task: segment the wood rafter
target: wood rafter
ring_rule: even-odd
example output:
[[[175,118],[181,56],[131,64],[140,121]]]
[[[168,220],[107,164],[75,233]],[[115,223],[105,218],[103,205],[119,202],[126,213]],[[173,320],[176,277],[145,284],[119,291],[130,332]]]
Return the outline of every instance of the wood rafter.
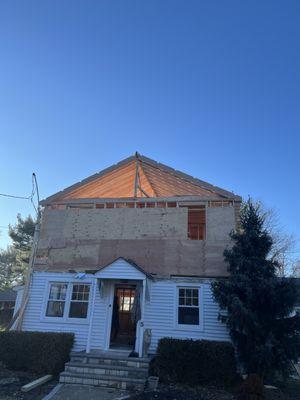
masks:
[[[200,197],[204,200],[230,200],[241,201],[241,198],[228,191],[217,187],[176,170],[136,153],[135,155],[124,160],[115,165],[97,173],[73,185],[68,188],[49,197],[45,200],[41,202],[42,205],[54,203],[71,199],[95,198],[125,198],[139,199],[146,198],[166,198],[182,196],[195,196]]]

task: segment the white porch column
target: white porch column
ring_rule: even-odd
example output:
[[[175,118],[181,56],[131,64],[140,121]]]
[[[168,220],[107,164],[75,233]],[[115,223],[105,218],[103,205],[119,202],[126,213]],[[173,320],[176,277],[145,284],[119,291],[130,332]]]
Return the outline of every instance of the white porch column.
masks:
[[[143,282],[142,296],[141,305],[141,319],[139,322],[139,330],[138,328],[139,336],[139,345],[138,349],[139,357],[143,357],[143,349],[144,329],[144,312],[145,308],[146,290],[146,279],[144,279]]]
[[[93,323],[94,309],[97,286],[97,278],[94,277],[93,280],[92,284],[91,297],[90,308],[90,312],[89,319],[90,317],[88,332],[87,343],[86,348],[86,352],[89,353],[90,352],[91,342],[92,325]]]

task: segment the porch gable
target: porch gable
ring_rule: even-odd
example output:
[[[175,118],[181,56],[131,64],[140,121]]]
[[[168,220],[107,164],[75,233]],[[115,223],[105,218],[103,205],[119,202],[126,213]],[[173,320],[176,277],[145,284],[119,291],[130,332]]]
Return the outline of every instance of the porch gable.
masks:
[[[134,263],[121,257],[111,263],[103,267],[95,273],[95,277],[102,279],[115,279],[136,280],[144,280],[151,276],[144,271]]]

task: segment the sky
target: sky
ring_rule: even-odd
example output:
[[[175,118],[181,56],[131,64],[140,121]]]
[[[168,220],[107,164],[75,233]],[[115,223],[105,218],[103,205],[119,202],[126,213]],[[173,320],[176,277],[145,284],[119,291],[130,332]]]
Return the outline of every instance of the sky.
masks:
[[[36,172],[41,199],[137,152],[243,196],[261,200],[266,206],[277,210],[283,231],[295,235],[297,242],[293,254],[300,259],[300,169],[299,165],[300,135],[300,1],[254,0],[237,1],[161,0],[33,1],[1,0],[0,5],[0,193],[27,196],[31,193],[31,173]],[[34,212],[29,200],[9,199],[0,196],[0,248],[9,245],[7,225],[15,223],[17,212],[25,216]]]

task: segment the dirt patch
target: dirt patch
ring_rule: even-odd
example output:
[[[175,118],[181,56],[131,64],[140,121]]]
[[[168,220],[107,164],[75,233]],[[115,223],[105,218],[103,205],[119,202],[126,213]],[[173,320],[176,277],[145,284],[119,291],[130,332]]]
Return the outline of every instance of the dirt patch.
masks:
[[[155,400],[153,399],[162,400],[222,400],[235,400],[236,398],[232,392],[223,389],[219,389],[215,387],[207,387],[201,386],[194,388],[185,387],[181,386],[164,386],[160,385],[158,391],[152,391],[146,392],[130,397],[130,400]]]
[[[151,391],[138,394],[131,396],[129,400],[204,400],[237,400],[238,386],[228,389],[223,389],[212,386],[200,386],[195,388],[191,388],[182,386],[175,386],[159,385],[158,391]],[[300,381],[290,383],[283,388],[273,389],[266,389],[264,400],[300,400]]]
[[[266,400],[300,400],[300,380],[293,379],[289,379],[284,385],[278,385],[278,389],[269,389],[265,391],[265,396]]]
[[[57,380],[53,380],[42,385],[26,393],[21,392],[21,387],[26,384],[40,377],[34,374],[27,372],[15,371],[11,371],[5,368],[0,367],[0,400],[41,400],[45,395],[49,393],[52,388],[57,384]]]

